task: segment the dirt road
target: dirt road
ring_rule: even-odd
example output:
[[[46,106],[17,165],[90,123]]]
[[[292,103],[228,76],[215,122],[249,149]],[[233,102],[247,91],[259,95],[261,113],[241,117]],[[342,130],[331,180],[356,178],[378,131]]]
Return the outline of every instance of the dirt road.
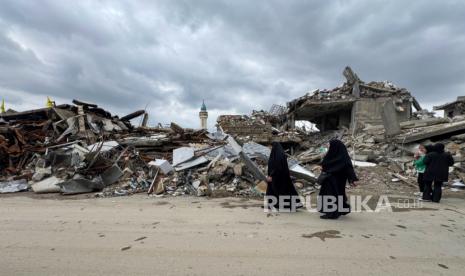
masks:
[[[461,199],[447,198],[440,205],[426,204],[427,209],[387,213],[355,213],[336,221],[320,220],[318,214],[303,211],[293,214],[265,214],[261,208],[262,201],[225,198],[221,199],[189,198],[151,198],[141,195],[131,197],[96,199],[65,200],[35,199],[20,196],[0,198],[0,268],[0,275],[382,275],[463,275],[465,268],[465,202]]]

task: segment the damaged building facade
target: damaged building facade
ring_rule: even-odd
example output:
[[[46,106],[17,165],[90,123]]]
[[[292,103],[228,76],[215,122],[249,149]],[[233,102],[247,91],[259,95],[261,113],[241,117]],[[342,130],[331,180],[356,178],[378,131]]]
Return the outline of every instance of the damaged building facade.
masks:
[[[465,115],[465,96],[459,96],[456,101],[442,105],[433,107],[433,110],[437,111],[439,110],[443,110],[444,112],[444,117],[447,118],[453,118],[457,116],[461,116]]]
[[[301,143],[302,139],[295,130],[285,131],[282,126],[286,124],[286,108],[279,105],[273,105],[269,111],[258,111],[254,110],[251,115],[220,115],[217,119],[217,125],[220,130],[233,136],[240,141],[243,140],[251,140],[260,143],[269,145],[273,142],[278,142],[291,145]]]
[[[414,109],[420,111],[421,107],[413,96],[404,88],[399,88],[388,82],[372,82],[366,83],[360,80],[350,67],[346,67],[343,74],[347,80],[342,86],[329,90],[315,90],[312,94],[308,94],[292,101],[287,104],[288,110],[287,127],[291,129],[295,127],[295,122],[299,120],[309,121],[315,124],[320,131],[334,130],[343,128],[354,129],[360,129],[367,125],[378,125],[383,123],[383,113],[394,106],[395,112],[395,119],[399,122],[410,120]]]

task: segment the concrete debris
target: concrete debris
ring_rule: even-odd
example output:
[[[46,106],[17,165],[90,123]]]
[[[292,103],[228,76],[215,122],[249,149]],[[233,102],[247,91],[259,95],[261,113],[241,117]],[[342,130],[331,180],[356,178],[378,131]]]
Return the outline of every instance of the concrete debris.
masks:
[[[455,188],[464,189],[465,189],[465,185],[462,181],[461,183],[460,180],[456,180],[454,181],[456,182],[452,183],[451,187]]]
[[[188,147],[182,147],[174,150],[173,151],[173,166],[178,166],[178,165],[194,158],[195,150],[194,148]]]
[[[347,82],[331,90],[316,89],[300,98],[288,102],[286,106],[275,105],[268,111],[254,111],[249,115],[220,115],[217,120],[217,131],[210,133],[205,129],[196,130],[184,128],[174,122],[166,127],[147,127],[148,113],[143,109],[119,118],[95,104],[74,100],[72,105],[62,105],[21,112],[8,111],[0,114],[0,192],[15,192],[30,189],[37,193],[57,193],[66,194],[93,193],[99,197],[124,196],[144,192],[154,196],[260,196],[266,192],[267,163],[272,142],[280,142],[286,151],[292,179],[301,195],[309,195],[319,189],[315,178],[321,171],[320,162],[330,139],[338,138],[346,144],[361,182],[411,187],[415,186],[414,154],[420,144],[443,143],[454,158],[455,163],[451,170],[452,188],[460,190],[465,186],[465,118],[463,108],[465,97],[459,97],[456,102],[434,108],[445,111],[444,119],[435,117],[433,113],[423,109],[407,89],[398,87],[390,82],[365,82],[349,66],[342,72]],[[130,120],[141,116],[141,127],[131,125]]]
[[[54,176],[50,177],[42,180],[31,185],[32,190],[36,193],[58,193],[62,190],[58,184],[62,183],[64,181]]]
[[[289,128],[295,128],[295,121],[304,120],[314,123],[320,131],[324,131],[345,128],[360,130],[367,125],[381,125],[383,122],[383,107],[388,101],[393,101],[395,112],[391,115],[396,117],[399,122],[410,120],[413,117],[412,112],[413,108],[421,110],[420,106],[407,90],[403,88],[399,88],[389,82],[375,82],[365,83],[358,78],[355,74],[347,73],[353,71],[348,66],[343,73],[347,80],[342,86],[329,90],[315,90],[310,96],[309,94],[288,103],[288,118],[287,123]]]
[[[117,164],[114,165],[102,172],[102,173],[100,176],[102,180],[104,186],[108,186],[118,181],[124,174],[123,172]]]
[[[166,175],[173,171],[173,168],[169,162],[169,161],[161,159],[155,159],[154,161],[150,161],[148,164],[149,166],[153,166],[160,169],[161,172]]]
[[[21,180],[16,180],[6,181],[0,182],[0,193],[12,193],[26,190],[28,189],[28,185],[26,180],[24,179],[19,179]]]
[[[447,118],[453,118],[457,116],[461,116],[465,115],[465,96],[459,96],[456,101],[455,101],[451,103],[447,103],[443,105],[433,107],[433,110],[443,110],[444,112],[444,117]]]

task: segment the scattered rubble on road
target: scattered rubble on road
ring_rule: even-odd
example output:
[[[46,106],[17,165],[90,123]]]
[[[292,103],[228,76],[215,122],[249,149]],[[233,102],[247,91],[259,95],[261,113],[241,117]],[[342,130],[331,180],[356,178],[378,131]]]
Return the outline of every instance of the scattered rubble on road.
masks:
[[[446,110],[444,118],[434,117],[432,112],[422,109],[410,92],[389,82],[364,82],[348,67],[343,71],[347,81],[341,86],[331,90],[316,90],[283,106],[275,105],[268,111],[253,111],[251,115],[222,115],[218,117],[217,132],[210,133],[204,129],[197,130],[184,128],[174,123],[166,127],[147,127],[148,113],[143,109],[119,118],[95,104],[74,100],[72,105],[53,105],[46,108],[19,112],[10,110],[0,114],[0,193],[30,190],[36,193],[59,193],[66,195],[93,192],[97,197],[122,196],[143,192],[156,196],[194,195],[199,196],[261,196],[266,190],[266,170],[271,142],[281,142],[289,155],[288,164],[296,187],[302,195],[309,195],[319,188],[315,180],[321,169],[318,164],[322,157],[322,147],[332,138],[337,137],[346,144],[361,179],[359,189],[367,188],[369,184],[389,190],[402,186],[415,187],[416,183],[413,167],[413,155],[419,144],[442,142],[452,154],[456,162],[451,169],[451,191],[462,191],[465,186],[465,118],[462,111],[463,96],[455,102],[434,108]],[[299,126],[296,122],[304,120],[317,127],[318,131]],[[141,126],[134,126],[130,121],[142,115]]]

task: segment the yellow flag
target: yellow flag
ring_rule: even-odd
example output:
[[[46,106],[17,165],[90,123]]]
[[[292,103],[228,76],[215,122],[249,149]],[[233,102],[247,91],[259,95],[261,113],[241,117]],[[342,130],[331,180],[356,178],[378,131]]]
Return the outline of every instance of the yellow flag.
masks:
[[[52,108],[53,106],[53,102],[47,95],[47,99],[46,106],[48,108]]]
[[[0,107],[0,111],[1,113],[5,113],[5,103],[4,99],[2,99],[2,103]]]

